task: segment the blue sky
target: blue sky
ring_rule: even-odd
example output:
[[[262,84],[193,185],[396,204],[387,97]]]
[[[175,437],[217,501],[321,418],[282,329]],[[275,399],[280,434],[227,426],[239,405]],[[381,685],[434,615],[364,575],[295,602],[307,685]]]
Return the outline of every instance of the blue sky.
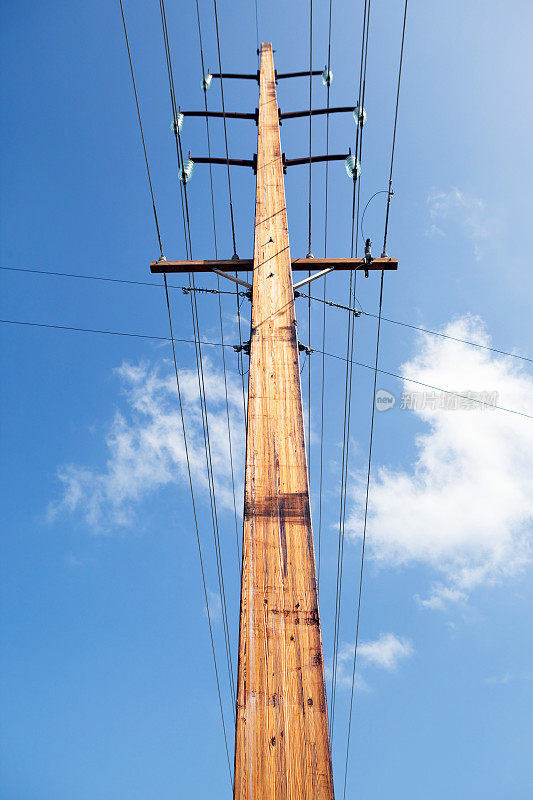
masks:
[[[229,791],[217,699],[167,343],[2,324],[2,461],[4,480],[2,555],[2,761],[0,793],[6,800],[173,797],[188,792],[203,798]],[[370,515],[348,794],[366,797],[524,799],[531,797],[532,589],[532,421],[507,412],[400,408],[401,393],[418,387],[381,374],[377,386],[398,398],[393,409],[376,415]],[[385,276],[385,316],[531,357],[530,132],[533,123],[530,39],[533,10],[528,2],[410,2],[388,251],[400,260],[399,273]],[[118,3],[2,3],[2,164],[0,265],[151,281],[147,264],[158,255]],[[167,336],[164,297],[159,288],[2,271],[2,319]],[[533,414],[531,368],[527,363],[383,322],[380,360],[383,369],[456,391],[497,391],[500,406]],[[166,257],[185,257],[158,4],[132,0],[125,6]],[[367,458],[372,372],[354,367],[349,500],[341,630],[341,660],[333,742],[337,794],[342,793],[350,661],[361,535],[361,480]],[[385,0],[372,4],[361,194],[364,201],[386,186],[403,3]],[[324,509],[320,598],[326,663],[331,663],[343,400],[344,365],[327,360]],[[207,352],[217,485],[232,643],[235,654],[239,592],[219,350]],[[199,435],[192,348],[178,348],[218,653],[223,668],[222,626]],[[259,1],[259,39],[273,42],[278,71],[305,69],[308,63],[308,4]],[[178,103],[189,109],[202,108],[201,73],[194,2],[167,6]],[[345,105],[356,99],[362,6],[333,0],[332,105]],[[223,65],[227,71],[254,71],[257,66],[254,4],[218,2]],[[329,255],[349,255],[351,187],[340,163],[330,168]],[[199,166],[189,189],[194,256],[213,255],[208,170]],[[307,172],[295,167],[285,179],[293,256],[307,253]],[[232,170],[238,254],[251,254],[254,182],[251,170]],[[320,356],[312,355],[311,488],[317,535]],[[230,402],[237,477],[242,475],[242,420],[235,356],[228,351]],[[232,256],[224,169],[214,168],[219,256]],[[230,156],[250,158],[256,147],[254,123],[233,120],[229,125]],[[313,172],[313,251],[322,256],[324,169]],[[283,148],[290,158],[307,154],[307,125],[301,119],[282,125]],[[258,105],[254,83],[225,83],[227,109],[249,111]],[[327,60],[327,3],[314,3],[315,68]],[[202,336],[218,340],[218,299],[207,294],[198,298]],[[200,0],[207,67],[218,69],[212,3]],[[327,351],[344,354],[347,317],[333,308],[328,313]],[[358,318],[356,359],[371,364],[375,339],[375,319]],[[338,115],[331,122],[331,152],[345,152],[355,136],[352,118]],[[280,83],[278,97],[282,109],[306,108],[306,81]],[[183,145],[199,156],[207,153],[204,122],[190,119],[183,128]],[[191,338],[189,299],[172,289],[176,336]],[[379,250],[384,208],[381,194],[366,211],[365,230]],[[362,308],[377,311],[377,275],[357,285]],[[234,297],[222,297],[225,340],[237,342]],[[346,302],[346,276],[336,276],[327,283],[331,298]],[[322,308],[313,305],[311,343],[320,347]],[[313,124],[314,152],[324,151],[325,129],[323,119]],[[213,154],[224,155],[222,126],[212,124]],[[302,341],[308,336],[304,300],[297,307]],[[313,88],[313,105],[326,104],[320,80]],[[208,101],[219,109],[219,88],[213,84]],[[228,685],[223,675],[225,711],[229,720]]]

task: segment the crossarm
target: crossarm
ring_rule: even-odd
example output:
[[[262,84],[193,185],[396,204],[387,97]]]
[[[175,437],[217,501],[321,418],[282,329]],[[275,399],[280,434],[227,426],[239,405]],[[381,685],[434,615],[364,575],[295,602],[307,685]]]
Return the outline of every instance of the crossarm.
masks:
[[[155,261],[150,264],[151,273],[165,273],[212,272],[217,269],[227,272],[253,271],[253,259],[242,259],[236,260],[228,259],[226,260],[191,260]],[[366,269],[371,271],[390,270],[398,270],[398,259],[390,258],[376,258],[368,264],[361,258],[301,258],[291,260],[292,270],[297,271],[319,270],[332,267],[336,270],[355,270]]]

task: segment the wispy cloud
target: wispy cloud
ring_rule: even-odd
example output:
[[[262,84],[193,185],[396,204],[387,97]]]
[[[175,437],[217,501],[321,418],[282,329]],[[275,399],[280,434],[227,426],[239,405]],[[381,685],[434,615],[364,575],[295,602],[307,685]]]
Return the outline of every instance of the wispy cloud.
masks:
[[[65,512],[80,514],[94,531],[103,531],[132,524],[138,504],[147,494],[173,482],[188,482],[187,461],[177,399],[175,378],[172,372],[146,363],[124,363],[115,371],[121,383],[126,407],[116,411],[105,438],[109,457],[102,468],[69,463],[58,470],[58,477],[64,487],[61,499],[49,506],[50,518]],[[209,433],[217,500],[224,507],[233,509],[226,408],[223,376],[213,366],[209,360],[204,359],[204,373],[209,413]],[[189,461],[196,490],[205,491],[208,485],[197,377],[196,370],[181,370],[180,380],[186,425]],[[237,381],[228,374],[228,393],[237,491],[242,498],[241,474],[244,455],[244,428],[242,420],[242,395]],[[238,498],[237,509],[243,507]]]
[[[452,188],[449,192],[433,191],[429,194],[427,200],[430,222],[425,234],[434,237],[445,237],[450,226],[459,227],[468,238],[472,241],[476,258],[481,258],[483,250],[483,244],[488,238],[494,227],[494,221],[491,217],[484,201],[471,195],[466,194],[457,188]]]
[[[513,676],[509,673],[505,673],[505,674],[497,676],[493,676],[486,678],[485,683],[488,685],[505,685],[509,683],[513,680]]]
[[[414,412],[425,426],[425,431],[416,437],[417,456],[410,469],[394,469],[384,466],[377,469],[371,488],[368,545],[371,556],[384,567],[422,563],[430,566],[438,578],[421,604],[429,608],[441,608],[452,602],[465,600],[474,588],[512,576],[530,563],[533,550],[533,425],[531,420],[498,410],[445,410],[429,403]],[[400,371],[425,383],[458,391],[497,391],[501,406],[533,413],[533,379],[517,362],[461,343],[426,335],[420,337],[418,353],[411,361],[402,365]],[[449,324],[444,333],[490,346],[490,340],[480,320],[466,317]],[[356,480],[355,504],[350,520],[350,531],[360,537],[364,495],[362,481]],[[413,385],[405,382],[404,391],[413,391]]]
[[[533,674],[516,674],[509,672],[507,672],[501,675],[492,676],[485,678],[485,685],[503,686],[518,681],[529,681],[533,680]]]
[[[390,671],[394,671],[400,662],[414,653],[412,643],[407,639],[399,637],[391,633],[381,634],[377,640],[366,642],[362,642],[358,647],[358,658],[364,663]]]
[[[216,623],[220,621],[222,617],[222,608],[220,595],[217,593],[207,589],[209,611],[209,615],[211,622]],[[204,608],[204,616],[208,617],[208,610],[207,605]]]
[[[412,656],[415,652],[411,642],[408,638],[399,637],[392,633],[386,633],[373,640],[358,643],[357,661],[358,667],[367,668],[376,668],[391,672],[395,671],[402,661]],[[343,687],[351,687],[353,674],[354,645],[349,643],[343,643],[339,650],[337,666],[337,685]],[[361,671],[357,668],[355,688],[359,691],[370,691],[370,687]],[[326,677],[331,679],[332,671],[331,660],[326,667]]]

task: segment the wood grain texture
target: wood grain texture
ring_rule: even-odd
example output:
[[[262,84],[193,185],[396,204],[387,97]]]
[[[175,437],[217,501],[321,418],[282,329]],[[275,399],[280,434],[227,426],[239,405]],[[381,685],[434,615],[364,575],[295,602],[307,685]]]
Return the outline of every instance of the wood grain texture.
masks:
[[[235,764],[235,800],[332,800],[333,787],[322,647],[303,422],[298,350],[272,47],[263,43],[261,51],[257,179],[247,445]]]

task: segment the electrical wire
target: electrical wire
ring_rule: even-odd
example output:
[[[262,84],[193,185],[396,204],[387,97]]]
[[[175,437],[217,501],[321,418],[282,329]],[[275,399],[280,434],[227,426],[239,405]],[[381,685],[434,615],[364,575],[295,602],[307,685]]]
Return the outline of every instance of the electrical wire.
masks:
[[[363,577],[368,511],[369,494],[374,426],[376,392],[380,337],[384,277],[384,273],[382,269],[380,284],[379,308],[373,383],[373,391],[368,460],[365,499],[365,504],[363,530],[361,558],[357,607],[354,652],[350,701],[348,727],[344,777],[343,800],[346,798],[347,778],[351,732],[356,669],[357,650],[358,646]]]
[[[521,354],[513,353],[468,340],[401,321],[386,317],[382,315],[381,318],[382,322],[386,322],[417,331],[422,333],[439,337],[491,352],[508,357],[533,363],[533,358]],[[325,301],[321,298],[317,297],[311,297],[312,300],[336,308],[360,315],[378,319],[378,315],[366,311],[361,308],[350,307],[330,301]],[[308,297],[310,296],[300,293],[302,297]]]
[[[485,350],[508,357],[533,363],[533,358],[517,353],[512,353],[499,348],[492,347],[409,323],[382,316],[380,320],[426,334],[440,337]],[[158,282],[138,281],[115,278],[107,276],[100,276],[14,267],[0,266],[0,270],[57,277],[64,277],[122,284],[156,287],[160,289],[164,286]],[[299,296],[330,307],[377,319],[378,315],[364,310],[361,307],[357,308],[338,303],[298,291]],[[169,289],[181,290],[185,294],[191,291],[215,295],[234,295],[234,291],[227,291],[203,287],[181,286],[167,284]],[[181,339],[180,341],[193,343],[194,340]],[[238,292],[241,296],[246,297],[246,292]],[[210,344],[203,339],[202,344]],[[224,345],[224,347],[233,347],[233,345]]]
[[[231,226],[234,252],[233,257],[238,259],[237,252],[234,219],[231,185],[231,180],[229,160],[229,152],[227,132],[227,125],[223,84],[221,54],[218,17],[217,0],[213,0],[216,33],[217,47],[220,77],[221,97],[223,117],[223,124],[225,144],[228,187]]]
[[[0,270],[43,275],[49,276],[74,278],[114,283],[144,286],[150,286],[159,288],[163,288],[162,284],[158,282],[140,281],[125,279],[115,278],[107,276],[98,276],[45,270],[14,267],[0,266]],[[180,286],[168,284],[168,288],[181,290],[185,293],[192,291],[216,295],[234,295],[234,291],[227,291],[202,287]]]
[[[321,405],[319,475],[319,510],[318,533],[318,574],[317,581],[319,589],[320,583],[321,555],[322,508],[323,500],[323,453],[324,431],[325,389],[325,357],[322,353],[321,374]],[[327,108],[329,112],[330,105],[330,85],[332,26],[332,0],[330,0],[329,5],[327,78]],[[325,205],[324,228],[324,257],[327,257],[327,235],[328,193],[329,161],[325,162]],[[323,282],[323,297],[324,303],[322,319],[322,349],[324,352],[326,344],[326,306],[327,274]],[[329,113],[326,118],[326,155],[329,155]]]
[[[353,708],[358,645],[364,566],[369,496],[375,411],[376,390],[378,366],[384,278],[384,269],[381,273],[378,320],[373,385],[373,393],[366,486],[360,573],[357,605],[353,663],[350,702],[347,737],[343,794],[343,800],[346,798],[347,781]],[[405,0],[405,4],[402,34],[400,61],[399,67],[391,157],[383,246],[383,258],[386,251],[386,244],[390,205],[392,194],[392,179],[399,99],[407,10],[407,0]]]
[[[179,403],[191,494],[202,577],[207,613],[216,681],[229,774],[230,784],[232,785],[232,776],[224,717],[218,669],[216,658],[207,590],[197,519],[193,485],[189,459],[186,432],[175,349],[170,305],[166,274],[163,274],[171,340],[178,396]],[[137,108],[139,125],[143,147],[158,239],[162,258],[163,253],[151,178],[142,124],[140,109],[134,75],[133,65],[129,43],[122,0],[120,0],[120,4],[132,80]],[[168,34],[166,30],[166,18],[164,12],[164,0],[160,2],[164,36],[168,44]],[[171,82],[171,94],[173,95],[173,84],[169,50],[165,48],[169,78]],[[173,110],[174,130],[177,131],[177,111],[174,97]],[[196,292],[191,295],[196,302]]]
[[[309,41],[309,149],[308,192],[309,190],[308,203],[309,207],[308,214],[308,251],[307,258],[312,258],[312,157],[312,73],[313,51],[313,0],[310,0]],[[308,480],[310,486],[311,476],[311,380],[312,376],[311,369],[311,359],[307,359],[308,369],[308,409],[307,454]],[[308,337],[309,347],[312,347],[311,334],[311,302],[309,299],[308,304]],[[311,270],[308,270],[308,277],[311,277]]]
[[[255,0],[255,16],[256,36],[257,52],[258,62],[259,65],[259,57],[260,53],[259,42],[259,25],[258,16],[259,18],[258,9],[258,0]]]
[[[369,205],[374,198],[378,195],[383,193],[388,194],[389,190],[379,190],[373,193],[367,202],[364,208],[361,218],[360,230],[361,234],[361,238],[363,243],[366,241],[366,237],[365,237],[363,228],[364,218]]]
[[[220,543],[214,476],[209,431],[209,425],[199,323],[195,292],[190,295],[193,328],[195,343],[195,351],[204,445],[213,529],[213,536],[220,595],[229,684],[232,703],[232,711],[235,720],[235,692],[228,621]],[[164,46],[174,123],[173,127],[175,135],[178,167],[180,170],[184,164],[180,132],[177,122],[177,108],[171,56],[164,0],[160,0],[160,7]],[[190,220],[186,182],[180,181],[180,194],[182,202],[182,213],[187,256],[192,259],[192,249]],[[228,756],[228,765],[231,783],[234,783]],[[190,276],[190,284],[194,287],[194,275],[191,271]]]
[[[228,191],[230,218],[233,246],[233,259],[238,260],[236,241],[232,196],[230,167],[229,162],[229,151],[227,131],[227,123],[224,93],[224,85],[222,75],[223,71],[222,67],[218,15],[217,4],[217,0],[213,0],[216,35],[220,80],[222,109],[226,159]],[[246,426],[247,415],[246,402],[246,394],[244,382],[244,372],[242,348],[237,355],[237,358],[240,363],[240,372],[242,379],[243,413]],[[236,288],[235,292],[238,324],[239,342],[242,346],[242,331],[239,298],[238,290]]]
[[[173,332],[171,311],[166,279],[166,275],[164,273],[164,281],[170,333],[172,345],[173,358],[182,426],[191,497],[193,506],[193,512],[203,587],[208,623],[218,696],[223,729],[224,740],[229,773],[230,784],[233,788],[233,782],[230,759],[222,702],[221,688],[218,670],[209,602],[198,523],[190,463],[180,386]]]
[[[160,252],[160,256],[163,257],[163,250],[157,213],[151,176],[149,165],[140,109],[131,53],[128,35],[123,4],[122,0],[119,0],[124,33],[133,88],[142,143],[147,174],[157,235]]]
[[[230,468],[235,527],[237,563],[238,574],[241,572],[241,560],[239,540],[239,528],[237,514],[232,440],[228,392],[226,363],[224,347],[221,351],[222,358],[225,398]],[[218,259],[218,255],[214,193],[212,164],[209,162],[209,170],[213,234],[213,241],[216,261]],[[205,74],[205,68],[199,2],[196,0],[197,19],[201,62],[202,74]],[[204,85],[204,98],[207,145],[209,159],[211,156],[211,147],[208,111],[207,89]],[[220,332],[221,342],[224,343],[224,335],[221,297],[218,298]],[[217,286],[220,291],[220,276],[217,274]]]
[[[390,203],[392,196],[392,180],[394,160],[397,125],[401,79],[405,38],[406,20],[408,0],[405,0],[401,45],[399,66],[395,110],[391,155],[389,178],[387,204],[384,231],[383,250],[382,257],[386,257],[386,249],[388,228],[390,208]]]
[[[312,246],[311,242],[312,230],[312,136],[312,72],[313,50],[313,0],[310,0],[309,27],[309,155],[308,178],[308,251],[307,258],[312,258]]]
[[[195,293],[191,293],[190,298],[193,329],[195,340],[195,351],[205,453],[213,529],[213,536],[222,611],[222,616],[230,692],[232,700],[232,712],[235,721],[236,702],[231,649],[224,581],[214,475],[211,447],[205,381],[198,312]],[[176,114],[177,105],[176,101],[169,40],[164,0],[160,0],[164,42],[173,112]],[[183,200],[182,207],[184,226],[186,224],[189,258],[192,258],[192,246],[189,207],[186,182],[179,182]],[[183,163],[183,153],[179,125],[174,125],[179,168]],[[194,273],[190,272],[190,283],[194,286]]]
[[[114,331],[103,329],[84,328],[46,323],[39,323],[23,320],[0,319],[0,323],[21,326],[25,326],[66,331],[128,337],[160,341],[171,341],[170,337],[166,337],[153,335]],[[494,409],[526,418],[533,419],[533,415],[528,413],[504,407],[447,389],[420,381],[401,374],[379,368],[378,373],[392,377],[462,399]],[[345,362],[345,356],[325,351],[324,356]],[[373,371],[373,366],[354,360],[353,365]],[[222,347],[221,342],[213,342],[202,340],[202,345]],[[194,344],[195,340],[173,338],[175,343],[187,343]],[[236,345],[224,344],[224,347],[234,347]],[[317,349],[313,352],[322,353],[323,351]]]
[[[330,737],[333,741],[338,659],[342,597],[343,563],[349,455],[354,342],[355,324],[355,316],[350,314],[348,319],[343,434],[343,448],[341,470],[341,478],[337,559],[336,597],[335,603],[333,657],[330,704]],[[364,108],[371,0],[365,0],[363,12],[363,23],[359,82],[358,105],[360,109]],[[351,246],[350,250],[352,259],[357,251],[358,240],[353,233],[358,230],[360,201],[360,191],[361,183],[357,179],[357,168],[355,169],[352,202]],[[356,161],[362,162],[363,119],[357,123],[355,149]],[[350,305],[355,304],[357,273],[350,273],[349,290]]]

